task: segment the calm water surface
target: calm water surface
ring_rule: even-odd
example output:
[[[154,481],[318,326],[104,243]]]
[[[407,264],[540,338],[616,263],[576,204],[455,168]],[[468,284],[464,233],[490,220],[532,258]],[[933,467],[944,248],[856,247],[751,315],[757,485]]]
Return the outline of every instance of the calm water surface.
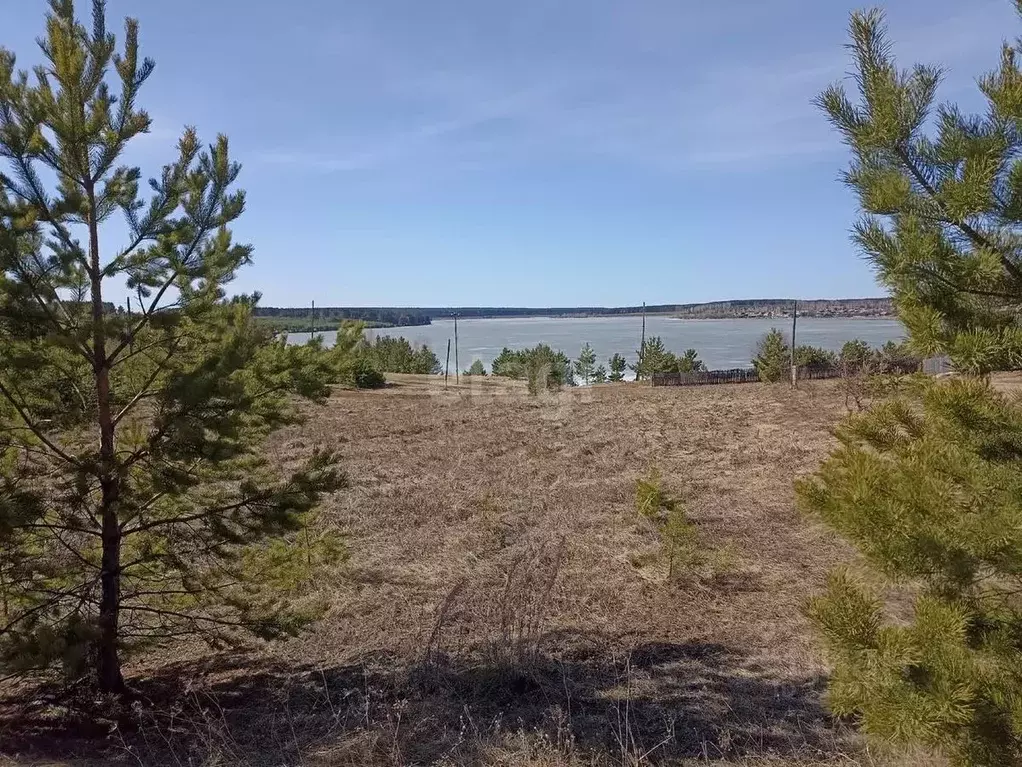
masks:
[[[463,371],[477,358],[489,369],[493,360],[505,346],[514,349],[530,347],[542,342],[575,358],[584,343],[589,342],[604,365],[613,353],[622,353],[630,364],[635,362],[640,341],[642,321],[640,317],[601,317],[597,318],[514,318],[466,319],[458,321],[458,361]],[[646,317],[646,336],[661,336],[667,348],[677,354],[693,347],[711,370],[749,366],[757,340],[773,326],[790,335],[791,318],[698,320],[663,317]],[[858,338],[874,346],[904,338],[904,327],[895,319],[849,318],[805,318],[798,321],[798,343],[839,351],[844,342]],[[414,343],[429,345],[444,364],[448,338],[452,340],[451,371],[455,364],[453,320],[441,319],[428,326],[380,329],[367,332],[371,338],[376,335],[403,336]],[[288,340],[292,343],[304,343],[310,336],[306,333],[292,333]],[[335,332],[320,333],[328,345],[334,341]]]

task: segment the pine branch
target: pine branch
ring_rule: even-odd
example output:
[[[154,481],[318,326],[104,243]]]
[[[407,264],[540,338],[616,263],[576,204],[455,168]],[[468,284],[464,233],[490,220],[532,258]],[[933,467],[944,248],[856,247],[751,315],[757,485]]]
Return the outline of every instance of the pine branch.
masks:
[[[109,364],[113,364],[121,353],[128,345],[131,339],[149,323],[159,304],[166,292],[181,273],[180,267],[172,271],[170,276],[158,291],[147,309],[142,309],[142,318],[107,358]],[[218,181],[210,195],[209,210],[206,211],[200,224],[196,229],[196,234],[186,251],[179,259],[182,265],[187,266],[188,262],[207,235],[215,228],[215,223],[212,219],[216,205],[221,199],[225,190]]]
[[[899,146],[893,149],[914,178],[928,195],[944,217],[945,222],[957,227],[976,245],[997,254],[1003,267],[1015,281],[1018,285],[1022,286],[1022,270],[1012,262],[1008,255],[984,235],[965,221],[950,216],[940,199],[936,190],[912,159],[904,147]],[[1019,296],[1014,296],[1012,300],[1018,300]]]
[[[21,404],[12,394],[2,381],[0,381],[0,394],[15,408],[25,425],[33,434],[39,440],[56,455],[69,464],[78,468],[82,468],[81,464],[51,441],[31,420]]]
[[[179,335],[168,338],[162,338],[140,347],[130,350],[129,353],[110,363],[111,369],[122,363],[126,362],[136,356],[143,354],[151,349],[163,346],[168,343],[177,343],[186,339],[194,338],[194,334],[188,333],[182,333]]]
[[[170,361],[177,349],[179,343],[175,342],[167,353],[163,360],[159,363],[136,394],[132,398],[120,411],[114,418],[113,423],[115,427],[146,395],[154,394],[148,391],[148,389],[165,369],[166,364]]]
[[[124,537],[169,525],[186,524],[202,520],[214,515],[227,513],[239,510],[245,507],[271,498],[275,493],[271,490],[223,506],[211,507],[197,513],[152,521],[121,531]]]
[[[149,614],[154,614],[161,617],[166,616],[174,617],[189,621],[201,621],[228,628],[248,628],[258,624],[253,621],[245,621],[241,620],[233,621],[209,616],[197,615],[192,615],[176,611],[139,605],[124,605],[122,609],[126,611],[143,612]]]

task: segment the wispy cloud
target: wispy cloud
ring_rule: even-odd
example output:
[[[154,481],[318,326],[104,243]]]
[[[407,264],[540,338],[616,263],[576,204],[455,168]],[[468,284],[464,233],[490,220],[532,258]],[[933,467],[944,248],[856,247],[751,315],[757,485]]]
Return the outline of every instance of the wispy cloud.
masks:
[[[705,167],[742,169],[769,166],[794,158],[803,161],[841,151],[839,142],[811,104],[812,96],[845,73],[850,63],[839,42],[803,41],[779,54],[769,52],[782,45],[762,45],[747,51],[740,41],[729,42],[727,55],[714,55],[714,45],[693,38],[681,44],[671,37],[678,20],[648,11],[672,12],[670,3],[642,3],[647,12],[621,18],[614,4],[598,2],[584,23],[605,25],[574,46],[569,41],[559,48],[556,26],[548,14],[534,13],[513,39],[504,41],[492,52],[466,34],[449,40],[421,39],[380,26],[361,27],[354,50],[339,55],[357,57],[361,90],[348,109],[365,111],[357,130],[311,139],[302,146],[268,146],[256,156],[261,163],[327,173],[458,169],[547,162],[552,158],[596,157],[671,173]],[[983,0],[978,9],[950,15],[905,36],[898,49],[906,63],[918,59],[973,64],[978,50],[990,54],[990,19],[1003,17],[1003,9]],[[720,15],[702,20],[707,29],[712,21],[724,23]],[[688,56],[684,44],[700,48]],[[341,97],[354,91],[340,85]]]

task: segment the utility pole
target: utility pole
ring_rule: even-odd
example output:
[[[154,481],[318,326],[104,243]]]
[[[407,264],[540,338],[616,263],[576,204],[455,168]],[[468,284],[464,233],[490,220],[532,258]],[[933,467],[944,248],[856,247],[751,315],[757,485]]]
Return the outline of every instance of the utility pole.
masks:
[[[445,366],[445,375],[444,379],[445,385],[445,390],[447,389],[450,357],[451,341],[449,337],[447,345],[447,350]]]
[[[644,300],[642,307],[642,327],[639,354],[639,371],[643,371],[643,361],[645,350],[646,311],[646,304]],[[639,380],[640,375],[638,371],[636,375],[636,380]]]
[[[797,299],[793,303],[792,333],[790,350],[791,352],[791,384],[793,388],[797,388],[797,380],[798,374],[796,362],[796,340],[797,310]]]
[[[311,305],[310,324],[310,340],[315,340],[315,301],[313,300]]]
[[[460,369],[458,347],[458,331],[457,320],[458,314],[454,313],[454,331],[455,353],[456,377],[456,385],[460,385]]]

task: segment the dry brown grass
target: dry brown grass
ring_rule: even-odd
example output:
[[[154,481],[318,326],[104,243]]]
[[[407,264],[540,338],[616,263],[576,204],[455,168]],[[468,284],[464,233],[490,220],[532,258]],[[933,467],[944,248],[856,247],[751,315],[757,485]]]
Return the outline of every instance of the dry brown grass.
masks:
[[[244,657],[206,656],[196,649],[145,673],[144,693],[180,704],[176,720],[162,712],[137,731],[114,734],[103,757],[130,764],[495,765],[713,764],[752,765],[875,765],[851,728],[830,720],[821,702],[825,671],[801,607],[832,565],[852,555],[837,539],[801,518],[793,506],[792,481],[815,468],[833,443],[829,432],[845,411],[835,382],[815,382],[793,392],[785,386],[745,385],[656,389],[614,384],[529,399],[519,385],[469,378],[445,391],[437,380],[398,376],[397,385],[375,392],[340,391],[303,426],[280,435],[272,447],[283,462],[325,445],[340,450],[353,487],[328,502],[327,518],[348,534],[352,559],[332,595],[334,607],[316,629],[301,639]],[[696,528],[703,564],[668,584],[657,570],[658,540],[634,509],[635,481],[656,465],[670,494],[681,501]],[[34,731],[0,729],[4,752],[95,751],[93,745],[54,730],[40,714]]]

